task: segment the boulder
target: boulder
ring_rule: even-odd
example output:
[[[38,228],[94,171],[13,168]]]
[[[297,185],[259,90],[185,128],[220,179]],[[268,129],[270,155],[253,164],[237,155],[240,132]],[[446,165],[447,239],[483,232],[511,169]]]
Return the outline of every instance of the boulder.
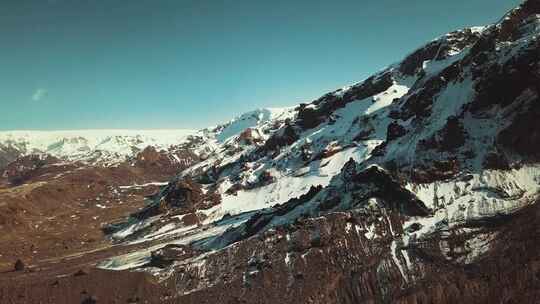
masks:
[[[18,259],[15,263],[14,266],[14,270],[17,271],[23,271],[25,268],[25,264],[21,261],[23,260]]]
[[[401,126],[397,121],[394,121],[388,125],[387,130],[387,141],[390,141],[398,138],[404,136],[407,132],[405,128],[406,127]]]

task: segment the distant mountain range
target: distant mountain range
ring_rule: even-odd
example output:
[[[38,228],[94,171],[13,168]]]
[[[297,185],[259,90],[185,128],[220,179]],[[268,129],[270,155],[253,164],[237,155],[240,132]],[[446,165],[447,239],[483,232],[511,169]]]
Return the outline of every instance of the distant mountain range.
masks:
[[[69,131],[0,131],[0,165],[4,165],[20,156],[31,154],[48,154],[63,159],[73,161],[81,161],[109,165],[123,161],[150,146],[160,149],[167,149],[171,146],[177,144],[190,135],[196,132],[192,130],[73,130]]]

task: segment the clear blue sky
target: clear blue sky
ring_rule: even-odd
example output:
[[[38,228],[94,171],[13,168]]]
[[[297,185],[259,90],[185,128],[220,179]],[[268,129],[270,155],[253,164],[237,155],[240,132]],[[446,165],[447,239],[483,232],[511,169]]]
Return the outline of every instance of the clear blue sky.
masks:
[[[195,0],[2,0],[0,7],[0,129],[169,128],[199,128],[227,120],[240,113],[261,107],[287,106],[310,100],[328,91],[360,80],[396,61],[420,45],[444,33],[464,27],[494,22],[507,10],[519,4],[518,0],[413,0],[285,1],[231,0],[227,1]]]

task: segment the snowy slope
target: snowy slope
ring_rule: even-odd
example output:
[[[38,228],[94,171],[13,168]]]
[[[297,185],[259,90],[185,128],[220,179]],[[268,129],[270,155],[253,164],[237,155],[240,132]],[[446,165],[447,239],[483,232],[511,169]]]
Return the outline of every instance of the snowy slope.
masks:
[[[359,99],[351,98],[349,102],[340,108],[333,109],[331,113],[324,111],[323,115],[332,118],[312,128],[305,129],[294,126],[298,121],[300,107],[268,110],[264,109],[246,113],[221,126],[200,131],[196,135],[201,136],[203,144],[196,149],[204,149],[209,154],[207,159],[185,170],[180,176],[198,179],[202,176],[211,180],[223,202],[209,211],[208,223],[227,214],[236,215],[284,203],[307,192],[311,186],[321,185],[326,187],[335,175],[339,174],[344,164],[351,158],[360,163],[368,160],[373,149],[386,140],[386,129],[392,119],[384,118],[371,121],[365,120],[382,112],[386,114],[393,101],[405,95],[417,78],[402,74],[395,66],[376,74],[373,79],[330,93],[303,108],[322,108],[325,102],[329,103],[344,96],[358,88],[364,89],[368,83],[391,79],[385,88]],[[286,128],[294,128],[294,138],[290,144],[279,144],[274,147],[267,144],[273,139],[282,137]],[[256,130],[262,141],[246,144],[240,140],[242,134],[247,129]],[[259,183],[260,177],[265,173],[272,175],[272,183]],[[132,234],[139,228],[147,226],[137,223],[132,227],[124,229]],[[366,138],[358,139],[358,133],[366,133]],[[229,191],[236,187],[238,191]]]
[[[239,135],[243,131],[249,128],[257,127],[268,122],[274,121],[287,112],[291,108],[263,108],[245,113],[235,118],[228,122],[213,129],[213,132],[216,133],[216,141],[222,144],[232,137]]]
[[[360,83],[331,92],[310,103],[274,112],[261,110],[246,114],[222,126],[202,131],[203,144],[210,152],[205,160],[185,170],[156,196],[148,208],[165,210],[150,217],[133,217],[113,235],[116,241],[137,242],[162,239],[164,244],[186,244],[186,238],[201,250],[218,251],[237,241],[249,241],[249,237],[284,225],[291,225],[301,218],[324,216],[333,212],[360,212],[391,223],[389,212],[400,224],[399,234],[394,232],[390,223],[392,261],[405,279],[411,267],[407,251],[400,246],[427,243],[450,230],[459,233],[466,231],[464,250],[459,256],[447,255],[446,259],[460,263],[471,263],[490,248],[486,242],[495,234],[483,230],[482,224],[509,217],[540,198],[540,129],[537,122],[540,116],[540,9],[535,1],[528,1],[528,7],[520,7],[510,12],[496,24],[457,31],[441,36],[409,54],[400,62],[392,65]],[[184,200],[178,203],[169,199],[183,193],[174,185],[185,178],[201,183],[204,193],[220,197],[219,204],[208,204],[204,196],[198,201]],[[151,260],[151,252],[136,252],[138,264],[131,264],[121,257],[107,262],[103,266],[122,269],[138,266]],[[383,237],[369,226],[364,235],[371,240]],[[180,219],[196,215],[197,223],[188,225]],[[437,245],[444,251],[448,245],[442,243]],[[174,266],[163,273],[171,274]]]

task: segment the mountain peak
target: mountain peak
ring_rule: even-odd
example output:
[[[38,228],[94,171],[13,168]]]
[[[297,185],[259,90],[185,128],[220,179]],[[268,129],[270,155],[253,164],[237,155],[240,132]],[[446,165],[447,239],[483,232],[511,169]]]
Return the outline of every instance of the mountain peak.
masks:
[[[281,109],[256,109],[212,128],[195,131],[74,133],[11,135],[0,135],[0,157],[9,160],[0,183],[0,226],[8,230],[1,258],[30,260],[37,273],[5,273],[18,279],[1,281],[0,302],[26,301],[38,302],[49,297],[71,303],[80,301],[82,294],[72,286],[92,286],[81,293],[98,292],[100,301],[140,302],[233,303],[444,303],[533,302],[537,300],[540,212],[540,45],[539,1],[526,1],[495,24],[454,31],[425,44],[399,62],[355,84],[328,93],[308,103]],[[105,278],[114,287],[98,287]],[[95,270],[90,265],[117,272]]]

